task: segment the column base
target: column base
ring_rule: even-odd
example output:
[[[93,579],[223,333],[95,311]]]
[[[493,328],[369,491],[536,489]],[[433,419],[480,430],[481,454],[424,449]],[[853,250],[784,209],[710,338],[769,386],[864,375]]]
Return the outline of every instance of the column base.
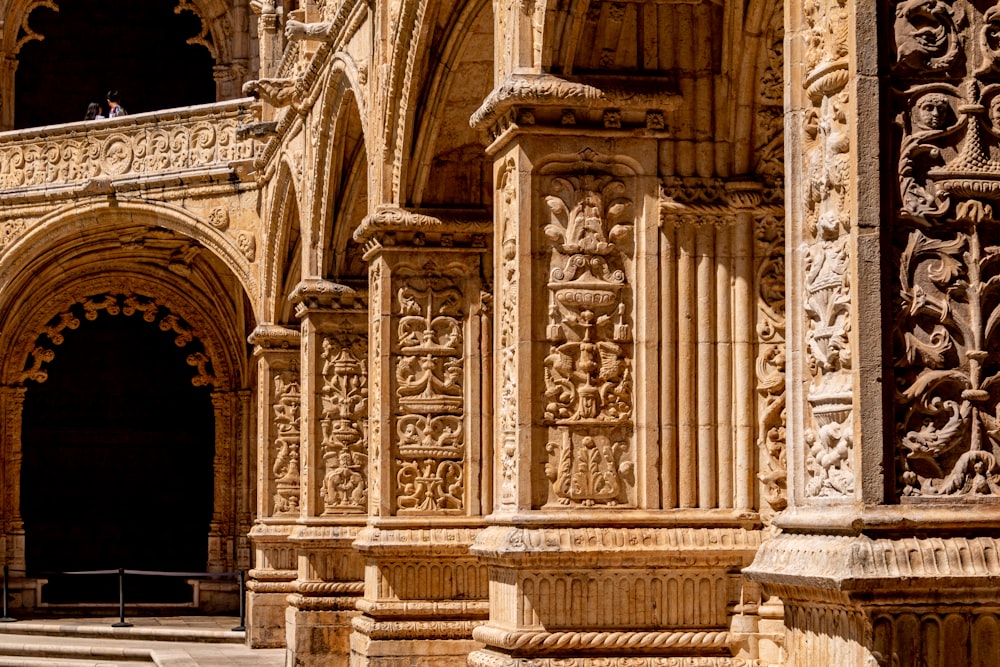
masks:
[[[282,648],[286,646],[286,637],[285,618],[288,593],[270,593],[248,592],[247,617],[246,621],[248,645],[252,648]]]
[[[783,535],[766,542],[745,575],[782,599],[785,611],[785,645],[788,665],[836,665],[840,667],[882,667],[916,665],[983,667],[1000,663],[1000,538],[980,537],[873,538],[866,536]]]
[[[472,636],[487,647],[469,664],[494,665],[557,665],[578,666],[599,665],[720,665],[755,664],[757,655],[735,658],[757,628],[746,627],[742,633],[731,631],[732,611],[741,601],[741,569],[750,563],[762,537],[759,530],[736,527],[699,528],[681,527],[529,527],[496,525],[483,530],[471,551],[489,566],[491,589],[489,622],[475,630]]]
[[[338,665],[346,667],[349,663],[350,649],[350,636],[353,629],[350,621],[358,615],[354,610],[320,611],[310,611],[290,607],[286,608],[287,647],[287,664],[297,667],[325,667]]]
[[[441,667],[469,667],[469,654],[481,648],[482,644],[466,638],[471,634],[472,624],[465,622],[433,621],[423,622],[395,622],[383,623],[373,622],[370,618],[360,617],[354,621],[355,632],[351,635],[350,644],[351,650],[350,667]]]
[[[481,650],[470,654],[467,665],[471,667],[764,667],[767,663],[749,659],[726,657],[588,657],[566,658],[520,658],[489,650]]]

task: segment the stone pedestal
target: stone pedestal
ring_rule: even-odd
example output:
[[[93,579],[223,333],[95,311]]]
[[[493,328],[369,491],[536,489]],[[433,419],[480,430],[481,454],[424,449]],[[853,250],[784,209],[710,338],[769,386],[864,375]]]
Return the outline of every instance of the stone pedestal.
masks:
[[[443,667],[464,667],[473,643],[472,628],[486,619],[488,592],[486,570],[468,551],[482,523],[482,500],[487,489],[489,442],[482,405],[482,384],[489,376],[482,362],[488,344],[482,333],[490,328],[482,289],[490,267],[483,261],[491,224],[485,218],[452,213],[447,217],[384,207],[364,221],[354,238],[367,244],[366,259],[370,265],[371,353],[371,491],[368,523],[354,544],[365,560],[365,587],[351,639],[351,666],[398,667],[434,664]]]

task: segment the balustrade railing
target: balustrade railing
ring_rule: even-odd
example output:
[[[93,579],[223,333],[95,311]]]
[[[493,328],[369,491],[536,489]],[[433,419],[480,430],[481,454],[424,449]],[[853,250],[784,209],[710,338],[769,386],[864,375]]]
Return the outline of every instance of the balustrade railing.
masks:
[[[124,180],[209,169],[230,168],[234,162],[253,160],[255,147],[252,138],[240,136],[239,127],[255,122],[250,98],[132,115],[123,117],[25,129],[0,133],[0,191],[42,189],[85,183],[93,179]]]

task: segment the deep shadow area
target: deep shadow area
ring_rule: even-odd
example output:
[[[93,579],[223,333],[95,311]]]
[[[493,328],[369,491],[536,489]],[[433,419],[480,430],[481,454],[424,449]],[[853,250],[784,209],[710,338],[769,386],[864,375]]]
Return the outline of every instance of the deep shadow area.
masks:
[[[204,572],[207,564],[207,539],[213,499],[214,416],[208,389],[192,386],[193,369],[185,362],[190,351],[174,345],[174,336],[136,316],[102,314],[94,321],[83,320],[78,330],[64,330],[65,340],[48,366],[49,378],[42,384],[28,383],[23,414],[23,456],[21,498],[29,576],[45,576],[51,572],[119,568]],[[116,577],[53,577],[43,593],[45,602],[117,601]],[[182,579],[128,577],[129,601],[191,601],[191,589]]]
[[[201,32],[201,21],[190,11],[175,13],[176,0],[102,0],[80,0],[60,4],[59,12],[38,6],[30,15],[29,24],[44,40],[28,42],[20,51],[15,82],[15,128],[22,128],[83,120],[88,102],[100,102],[106,108],[105,93],[114,88],[120,92],[123,105],[130,114],[215,101],[214,64],[209,52],[203,45],[186,43]]]

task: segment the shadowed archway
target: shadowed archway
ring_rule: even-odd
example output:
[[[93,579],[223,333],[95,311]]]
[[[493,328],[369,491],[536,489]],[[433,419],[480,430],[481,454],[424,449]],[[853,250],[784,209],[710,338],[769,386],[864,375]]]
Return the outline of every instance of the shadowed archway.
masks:
[[[142,313],[103,315],[89,322],[81,312],[79,328],[62,330],[65,339],[47,368],[48,379],[41,383],[28,381],[23,414],[23,460],[21,488],[28,574],[51,579],[41,595],[44,603],[117,600],[117,583],[114,577],[54,577],[51,572],[118,568],[171,571],[205,571],[208,557],[208,536],[213,504],[214,417],[209,388],[192,386],[193,369],[187,361],[191,349],[175,345],[176,334],[143,319]],[[129,601],[191,602],[191,589],[180,579],[133,577],[128,582]]]

